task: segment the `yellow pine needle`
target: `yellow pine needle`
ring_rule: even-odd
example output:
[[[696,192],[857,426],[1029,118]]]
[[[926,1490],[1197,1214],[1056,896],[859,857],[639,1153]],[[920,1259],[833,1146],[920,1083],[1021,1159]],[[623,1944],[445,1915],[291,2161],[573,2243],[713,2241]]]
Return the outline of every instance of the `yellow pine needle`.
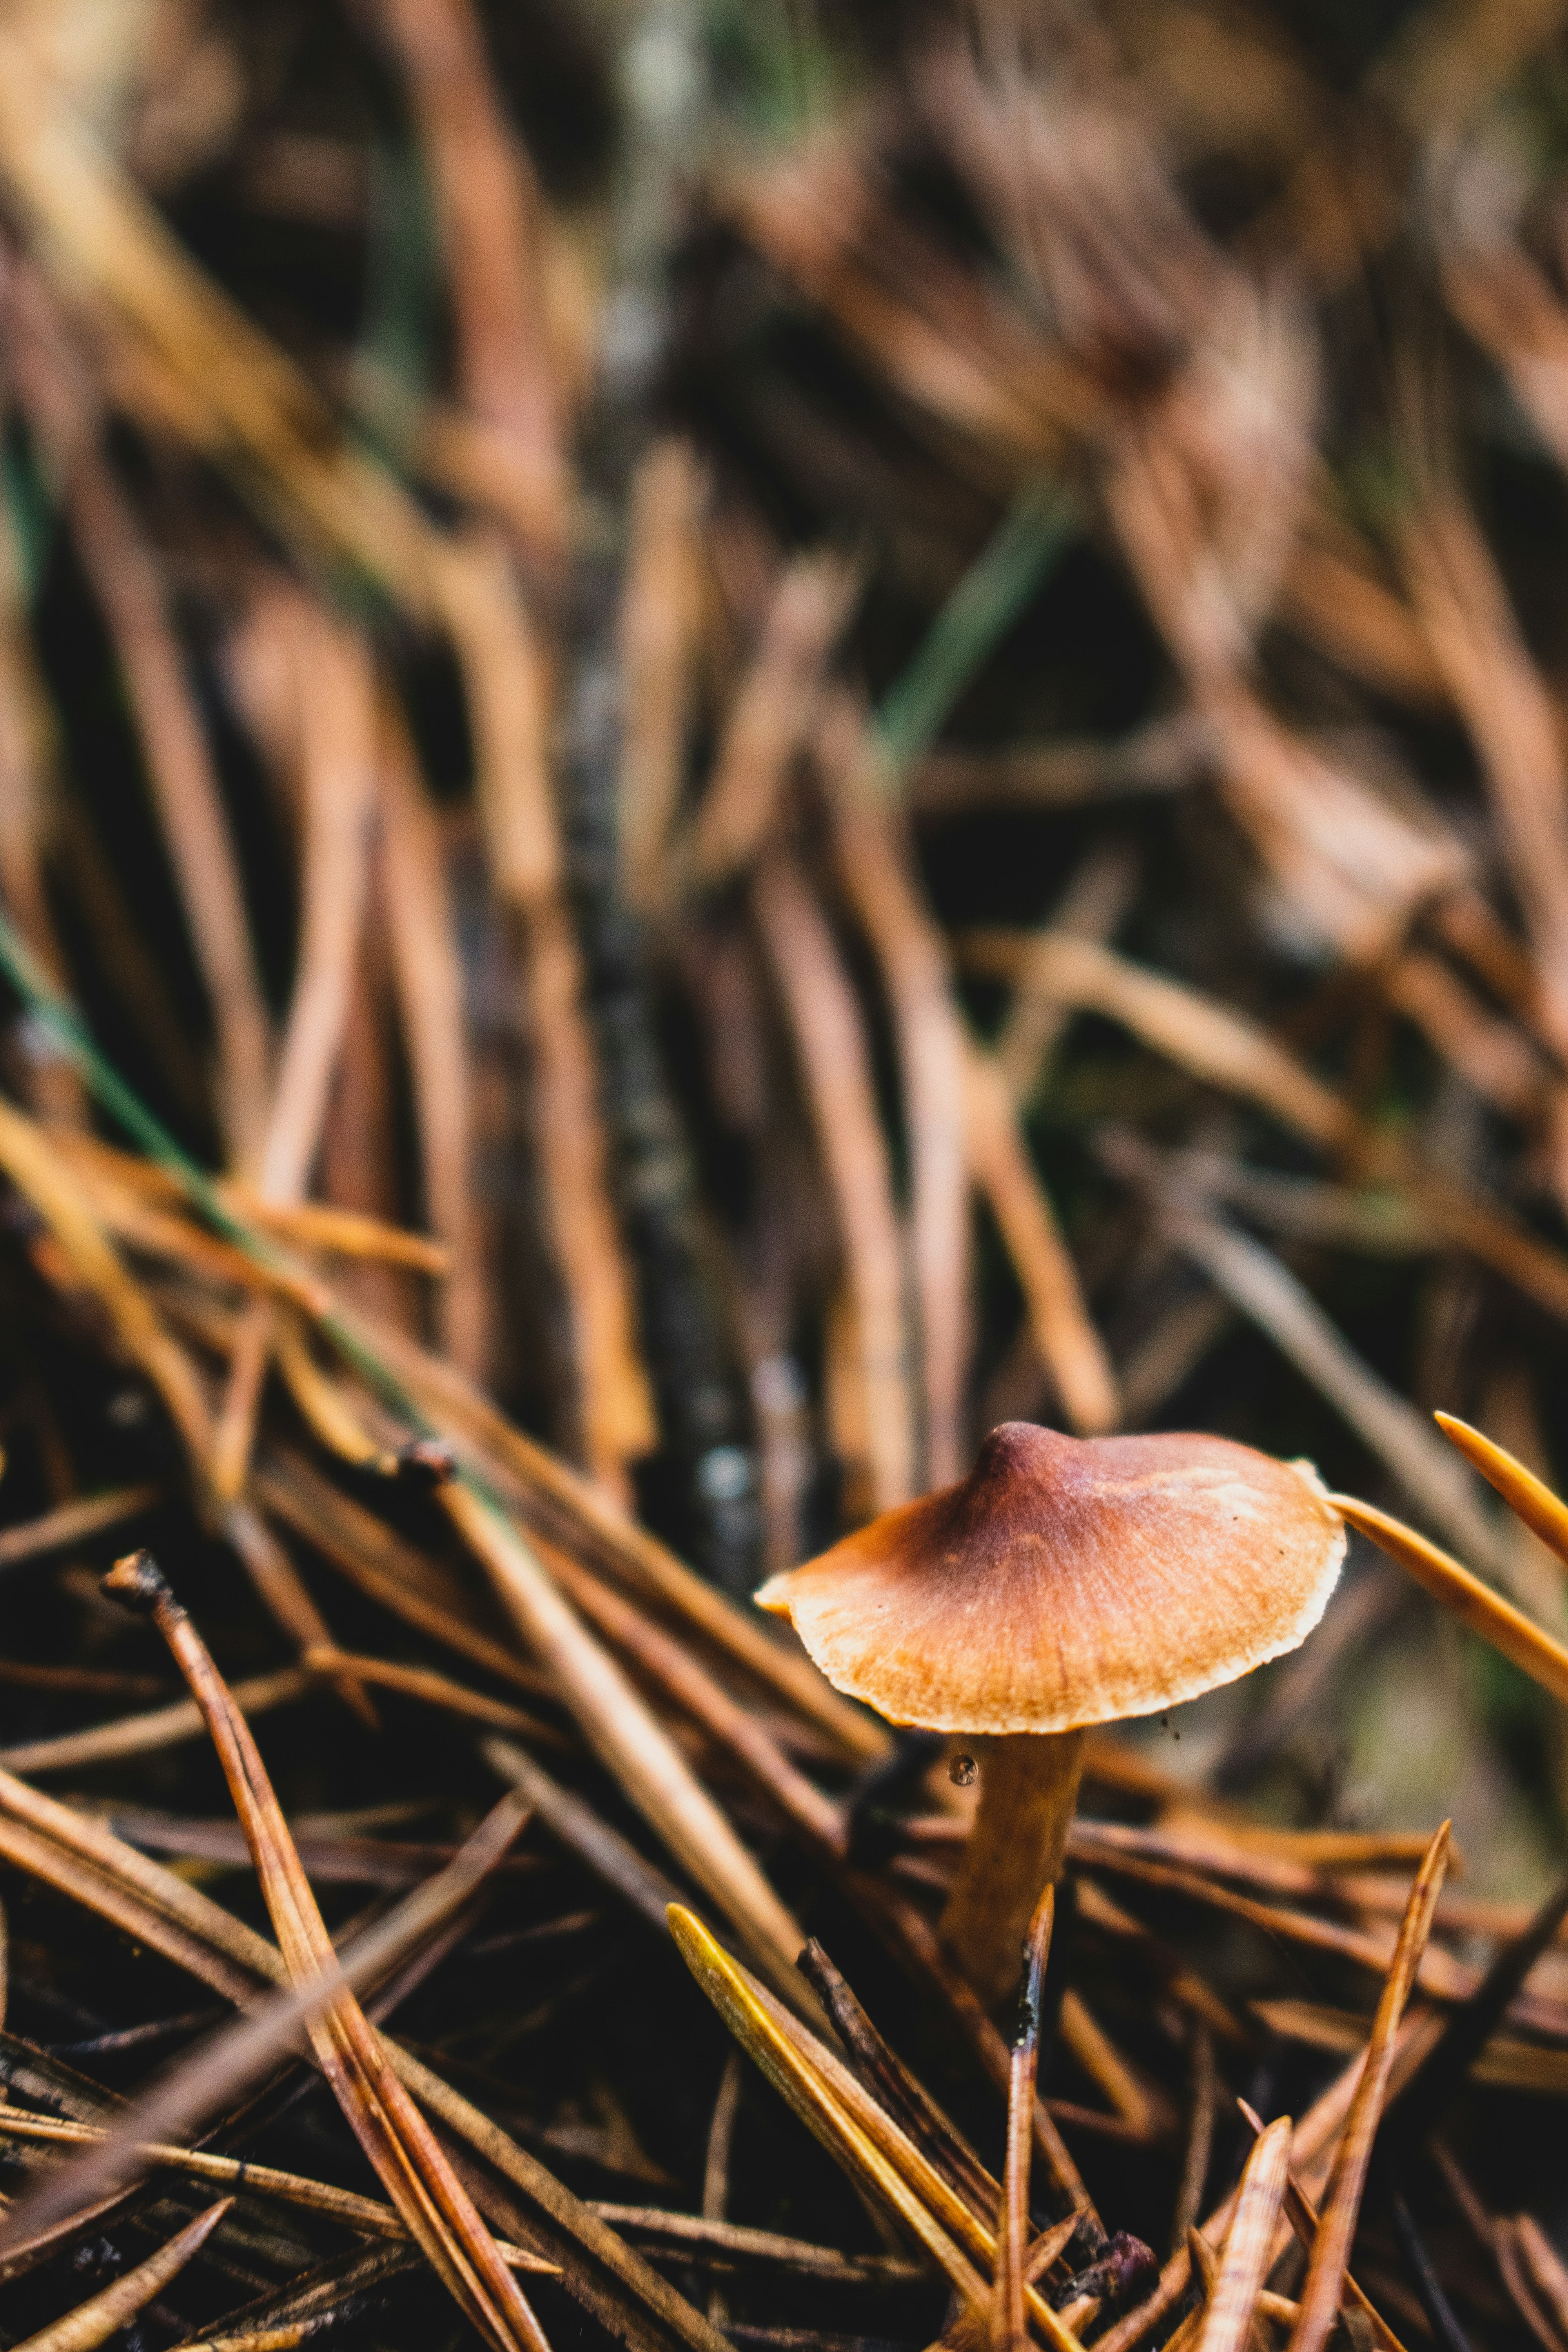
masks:
[[[1328,1498],[1348,1524],[1365,1535],[1465,1623],[1563,1703],[1568,1704],[1568,1650],[1441,1549],[1390,1515],[1352,1497],[1335,1494]]]
[[[681,1905],[671,1905],[668,1916],[672,1935],[688,1966],[735,2037],[807,2126],[851,2176],[858,2178],[889,2205],[971,2304],[976,2324],[988,2331],[991,2296],[971,2257],[993,2268],[997,2250],[994,2231],[978,2220],[854,2076],[727,1954],[700,1920]],[[1032,2284],[1025,2284],[1025,2301],[1030,2317],[1057,2352],[1076,2352],[1076,2341]]]
[[[1450,1829],[1447,1822],[1436,1832],[1411,1890],[1397,1944],[1375,2014],[1360,2079],[1346,2119],[1300,2297],[1300,2315],[1290,2337],[1289,2352],[1321,2352],[1338,2316],[1367,2171],[1394,2062],[1397,2031],[1425,1950],[1447,1867]]]
[[[1208,2292],[1199,2352],[1243,2352],[1271,2260],[1276,2226],[1285,2194],[1293,2125],[1288,2116],[1272,2123],[1253,2147],[1242,2178],[1236,2211],[1218,2271]]]
[[[668,1915],[672,1936],[691,1973],[738,2042],[810,2130],[847,2172],[868,2187],[897,2217],[963,2296],[976,2322],[984,2323],[989,2301],[987,2287],[956,2245],[869,2137],[849,2118],[757,1999],[755,1988],[699,1919],[683,1906],[671,1904]]]
[[[1434,1415],[1442,1433],[1504,1498],[1515,1515],[1563,1560],[1568,1564],[1568,1507],[1547,1486],[1511,1454],[1461,1420],[1440,1412]]]
[[[27,2338],[16,2352],[90,2352],[121,2329],[177,2274],[226,2214],[234,2200],[229,2197],[213,2205],[181,2231],[148,2260],[53,2324]]]

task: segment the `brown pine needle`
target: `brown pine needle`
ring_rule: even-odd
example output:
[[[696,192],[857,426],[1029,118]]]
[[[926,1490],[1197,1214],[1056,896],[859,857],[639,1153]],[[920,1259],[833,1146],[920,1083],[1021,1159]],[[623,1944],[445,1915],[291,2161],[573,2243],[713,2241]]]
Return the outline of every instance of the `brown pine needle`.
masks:
[[[329,1643],[305,1649],[301,1663],[310,1672],[376,1685],[533,1741],[557,1747],[567,1744],[556,1727],[437,1673],[341,1650]]]
[[[1450,1831],[1446,1822],[1435,1835],[1412,1888],[1394,1957],[1375,2016],[1361,2077],[1343,2130],[1300,2298],[1301,2312],[1290,2340],[1290,2352],[1321,2352],[1338,2314],[1364,2183],[1394,2061],[1395,2039],[1408,1996],[1416,1978],[1447,1867]]]
[[[1271,2124],[1249,2154],[1219,2269],[1208,2294],[1204,2326],[1199,2341],[1200,2352],[1243,2352],[1271,2260],[1276,2224],[1285,2192],[1292,2129],[1290,2118],[1283,2117]]]
[[[476,1630],[463,1612],[465,1596],[382,1521],[339,1490],[300,1455],[265,1455],[256,1473],[255,1490],[269,1512],[302,1536],[363,1593],[406,1623],[482,1670],[524,1690],[542,1696],[552,1690],[545,1676],[525,1664],[504,1644]]]
[[[1445,1435],[1504,1498],[1518,1517],[1568,1565],[1568,1507],[1552,1491],[1510,1452],[1457,1417],[1439,1412],[1433,1416]]]
[[[1055,1889],[1047,1883],[1031,1917],[1026,1937],[1018,2000],[1018,2014],[1011,2054],[1005,2151],[991,2314],[991,2352],[1016,2352],[1027,2342],[1025,2299],[1029,2233],[1028,2188],[1033,2143],[1032,2126],[1039,2043],[1041,1998],[1054,1922]]]
[[[823,1168],[831,1192],[854,1315],[858,1374],[871,1467],[872,1500],[877,1511],[908,1501],[915,1491],[915,1432],[905,1312],[903,1252],[890,1159],[880,1119],[862,1013],[829,926],[792,854],[780,848],[760,867],[752,887],[752,909],[791,1033]]]
[[[22,1864],[59,1885],[58,1861],[79,1856],[90,1869],[63,1892],[100,1911],[119,1889],[136,1889],[142,1899],[126,1931],[241,2004],[252,1987],[288,1983],[286,1966],[278,1949],[202,1893],[88,1818],[0,1772],[0,1807],[37,1829],[47,1868]],[[695,2352],[722,2352],[722,2340],[681,2296],[530,2153],[400,2044],[377,2035],[389,2065],[422,2105],[511,2183],[613,2281],[623,2309],[640,2305]],[[510,1796],[486,1819],[461,1854],[345,1954],[345,1974],[372,1981],[401,1960],[471,1895],[500,1847],[526,1817]],[[189,2129],[218,2093],[206,2078],[195,2103],[187,2090],[142,2103],[128,2137],[162,2137]],[[324,1998],[319,1979],[243,2030],[255,2038],[251,2058],[258,2065],[288,2043],[309,2007]],[[80,2171],[52,2184],[46,2203],[35,2190],[28,2202],[56,2219],[56,2234],[79,2227],[79,2207],[96,2191]],[[572,2265],[565,2275],[570,2290],[601,2315],[614,2307]],[[77,2161],[96,2167],[92,2180],[121,2179],[118,2132],[105,2169],[95,2151]],[[243,2087],[254,2075],[236,2070],[229,2088]]]
[[[701,472],[689,443],[666,438],[655,443],[639,463],[631,482],[628,555],[620,614],[620,645],[625,698],[618,787],[619,844],[623,887],[628,903],[645,912],[655,908],[665,890],[664,865],[667,844],[679,809],[696,680],[702,613],[700,530]]]
[[[962,1473],[963,1395],[972,1341],[968,1174],[962,1108],[966,1044],[963,1020],[953,996],[950,950],[915,878],[914,861],[899,836],[885,785],[884,760],[858,700],[842,691],[829,698],[816,745],[816,763],[832,797],[837,866],[841,884],[880,963],[897,1034],[910,1157],[909,1242],[919,1325],[919,1361],[923,1391],[926,1486],[949,1484]]]
[[[1320,2222],[1319,2211],[1292,2168],[1287,2179],[1285,2210],[1300,2245],[1310,2257]],[[1405,2352],[1401,2342],[1347,2269],[1344,2279],[1344,2302],[1341,2309],[1352,2305],[1363,2314],[1384,2352]],[[1267,2126],[1244,2099],[1237,2103],[1250,2128],[1260,2138]],[[1354,2046],[1361,2047],[1359,2037]]]
[[[36,1518],[0,1529],[0,1572],[47,1553],[75,1545],[152,1507],[163,1496],[156,1485],[137,1485],[64,1502]]]
[[[753,1712],[731,1696],[682,1644],[549,1542],[540,1538],[540,1553],[577,1608],[702,1728],[725,1748],[814,1843],[838,1856],[844,1852],[846,1834],[842,1809],[797,1769]]]
[[[91,2352],[121,2328],[176,2275],[224,2219],[235,2200],[230,2196],[213,2205],[170,2240],[157,2253],[57,2322],[26,2339],[16,2352]]]
[[[1084,1301],[1078,1274],[1023,1138],[1006,1082],[994,1058],[969,1040],[964,1055],[963,1097],[966,1147],[972,1176],[992,1209],[1020,1280],[1037,1344],[1060,1396],[1067,1418],[1077,1433],[1089,1436],[1115,1427],[1120,1409],[1109,1358]]]
[[[518,1497],[519,1515],[592,1565],[667,1607],[828,1735],[846,1756],[868,1763],[888,1754],[891,1735],[872,1713],[841,1697],[799,1648],[774,1641],[756,1612],[740,1608],[707,1582],[581,1472],[519,1429],[462,1373],[386,1325],[363,1330],[443,1433],[471,1446],[481,1464]]]
[[[313,2049],[348,2120],[412,2234],[464,2312],[499,2352],[548,2352],[546,2339],[430,2128],[394,2074],[353,1995],[345,1987],[307,2024]],[[202,1642],[148,1554],[127,1555],[105,1581],[105,1589],[152,1613],[202,1709],[242,1821],[291,1981],[298,1989],[336,1964],[334,1953],[252,1737]]]
[[[192,2179],[228,2185],[324,2215],[362,2234],[407,2241],[407,2228],[393,2206],[329,2184],[255,2162],[160,2142],[142,2142],[134,2150],[138,2158],[157,2168],[181,2173]],[[91,2145],[104,2138],[103,2127],[28,2113],[13,2105],[0,2109],[0,2135],[32,2144]],[[561,2267],[522,2248],[500,2242],[499,2250],[509,2267],[557,2276]]]
[[[178,1742],[200,1738],[205,1726],[196,1702],[188,1699],[80,1730],[0,1750],[0,1767],[10,1772],[31,1774],[99,1763],[130,1755],[156,1752]],[[313,1678],[303,1667],[289,1667],[235,1685],[231,1696],[248,1717],[305,1696]]]
[[[1353,1498],[1336,1494],[1329,1498],[1347,1522],[1370,1538],[1447,1608],[1561,1702],[1568,1704],[1568,1650],[1432,1542],[1390,1515]]]
[[[470,1488],[456,1482],[439,1489],[439,1499],[465,1540],[487,1569],[530,1649],[550,1672],[589,1745],[692,1877],[735,1927],[789,2001],[810,2004],[793,1962],[806,1938],[735,1832],[624,1674],[551,1580],[531,1549],[509,1520]]]

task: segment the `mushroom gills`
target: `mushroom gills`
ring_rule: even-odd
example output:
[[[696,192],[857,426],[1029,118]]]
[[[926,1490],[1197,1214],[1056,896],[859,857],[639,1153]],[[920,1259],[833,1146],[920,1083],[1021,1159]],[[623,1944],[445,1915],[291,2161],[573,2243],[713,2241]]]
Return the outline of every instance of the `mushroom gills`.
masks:
[[[1024,1941],[1032,1911],[1046,1884],[1059,1880],[1078,1793],[1084,1732],[1075,1729],[1058,1733],[1014,1733],[964,1740],[980,1760],[980,1804],[942,1918],[941,1935],[946,1948],[977,1994],[992,2010],[1010,1997],[1017,1985]]]

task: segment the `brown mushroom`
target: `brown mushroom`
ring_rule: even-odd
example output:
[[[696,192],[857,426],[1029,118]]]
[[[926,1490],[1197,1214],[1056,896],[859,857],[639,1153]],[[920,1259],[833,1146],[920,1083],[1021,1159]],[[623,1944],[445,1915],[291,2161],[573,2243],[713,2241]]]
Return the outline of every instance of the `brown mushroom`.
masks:
[[[1310,1464],[1286,1464],[1215,1436],[1173,1434],[1075,1439],[1025,1423],[1007,1423],[990,1433],[968,1477],[916,1502],[889,1510],[813,1560],[771,1579],[755,1596],[763,1607],[790,1616],[810,1655],[833,1684],[897,1724],[964,1735],[983,1762],[980,1809],[942,1922],[943,1937],[977,1991],[993,2002],[1012,1988],[1029,1911],[1047,1880],[1058,1877],[1076,1799],[1084,1727],[1162,1710],[1232,1680],[1297,1646],[1321,1618],[1344,1557],[1345,1531]]]

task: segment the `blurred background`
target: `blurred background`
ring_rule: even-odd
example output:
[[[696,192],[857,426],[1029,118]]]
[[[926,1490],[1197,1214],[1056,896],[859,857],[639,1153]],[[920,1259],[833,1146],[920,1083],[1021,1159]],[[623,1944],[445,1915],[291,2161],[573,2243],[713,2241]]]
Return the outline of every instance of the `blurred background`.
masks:
[[[1418,1523],[1554,1632],[1568,1633],[1563,1570],[1493,1505],[1429,1420],[1442,1406],[1560,1476],[1568,1323],[1568,23],[1551,0],[1289,6],[575,0],[8,0],[0,17],[0,878],[7,924],[184,1148],[279,1210],[305,1200],[428,1233],[447,1265],[351,1265],[359,1306],[439,1349],[736,1597],[871,1513],[958,1475],[993,1423],[1218,1431],[1289,1455]],[[1323,1631],[1299,1657],[1146,1733],[1166,1766],[1249,1794],[1282,1822],[1426,1826],[1452,1809],[1478,1890],[1529,1895],[1564,1851],[1568,1747],[1547,1699],[1358,1547]],[[43,1509],[86,1475],[132,1476],[175,1440],[70,1352],[18,1210],[0,1357],[11,1507]],[[211,1377],[216,1491],[244,1487],[268,1342],[186,1297],[24,991],[0,1034],[5,1088],[63,1135]]]

